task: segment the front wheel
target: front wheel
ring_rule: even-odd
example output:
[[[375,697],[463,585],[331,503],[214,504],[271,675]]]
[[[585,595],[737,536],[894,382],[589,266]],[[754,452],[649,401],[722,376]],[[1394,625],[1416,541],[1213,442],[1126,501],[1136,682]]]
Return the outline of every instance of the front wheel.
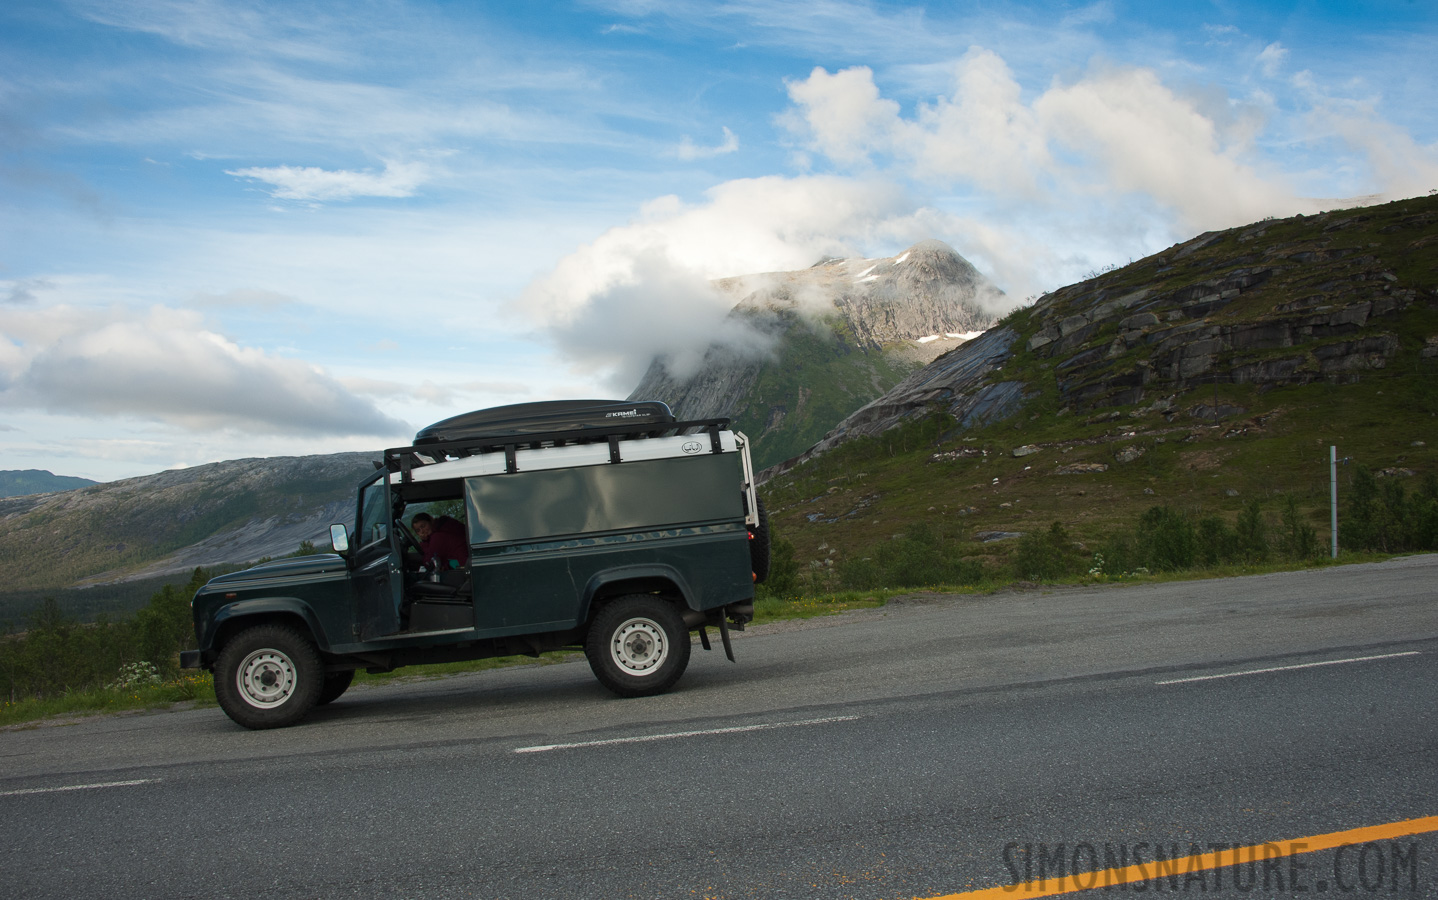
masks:
[[[605,605],[592,622],[585,644],[586,656],[596,677],[606,688],[623,697],[651,696],[665,692],[676,683],[687,667],[691,650],[689,636],[679,612],[673,603],[651,595],[632,595],[619,598]]]
[[[266,729],[292,725],[304,717],[318,702],[325,679],[324,669],[314,642],[292,627],[271,624],[252,627],[238,634],[227,643],[217,659],[214,671],[215,692],[220,706],[238,724],[251,729]]]

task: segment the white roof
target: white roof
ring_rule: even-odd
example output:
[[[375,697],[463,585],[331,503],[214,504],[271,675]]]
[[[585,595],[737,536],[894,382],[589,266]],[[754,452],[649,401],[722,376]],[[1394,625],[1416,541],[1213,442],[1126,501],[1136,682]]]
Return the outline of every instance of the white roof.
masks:
[[[517,468],[519,472],[610,464],[610,449],[607,441],[533,449],[518,449],[515,455]],[[621,462],[700,455],[711,452],[711,439],[707,433],[655,438],[622,439],[618,444]],[[503,450],[498,450],[410,469],[411,481],[422,482],[502,474],[506,472],[506,459]],[[733,431],[724,430],[719,433],[721,446],[724,452],[736,451],[738,445]],[[390,483],[401,483],[401,473],[395,472],[390,475]],[[422,449],[416,448],[417,453],[422,454]]]

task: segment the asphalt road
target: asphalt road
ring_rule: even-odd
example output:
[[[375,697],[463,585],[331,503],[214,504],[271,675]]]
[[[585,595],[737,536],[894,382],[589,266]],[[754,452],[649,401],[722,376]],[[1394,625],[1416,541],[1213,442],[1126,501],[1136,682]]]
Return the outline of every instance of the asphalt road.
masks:
[[[86,720],[74,725],[0,732],[0,897],[925,897],[1014,884],[1079,853],[1083,869],[1104,868],[1104,857],[1278,842],[1438,815],[1438,555],[1368,565],[1217,581],[911,599],[851,615],[753,630],[735,641],[738,665],[698,650],[677,690],[663,697],[619,701],[599,687],[582,661],[355,690],[291,730],[247,733],[215,709]],[[1225,896],[1342,894],[1438,897],[1438,830],[1362,845],[1364,852],[1300,854],[1266,867],[1234,870],[1133,886]]]

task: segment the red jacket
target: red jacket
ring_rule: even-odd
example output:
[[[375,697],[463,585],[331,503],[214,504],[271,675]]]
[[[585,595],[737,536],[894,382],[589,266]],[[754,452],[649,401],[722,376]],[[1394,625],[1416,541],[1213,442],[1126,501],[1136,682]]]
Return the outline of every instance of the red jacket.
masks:
[[[442,516],[434,521],[434,529],[426,540],[420,542],[421,555],[424,562],[436,560],[447,569],[451,560],[462,566],[469,560],[469,546],[466,532],[463,525],[449,516]]]

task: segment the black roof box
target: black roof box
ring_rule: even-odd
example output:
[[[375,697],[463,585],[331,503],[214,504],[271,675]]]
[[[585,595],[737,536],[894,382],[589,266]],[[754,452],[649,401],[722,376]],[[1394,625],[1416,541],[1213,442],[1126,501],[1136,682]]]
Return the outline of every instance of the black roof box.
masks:
[[[416,434],[415,445],[493,437],[529,435],[628,425],[665,427],[676,421],[667,404],[657,401],[631,402],[595,399],[533,402],[499,407],[462,414],[427,426]]]

